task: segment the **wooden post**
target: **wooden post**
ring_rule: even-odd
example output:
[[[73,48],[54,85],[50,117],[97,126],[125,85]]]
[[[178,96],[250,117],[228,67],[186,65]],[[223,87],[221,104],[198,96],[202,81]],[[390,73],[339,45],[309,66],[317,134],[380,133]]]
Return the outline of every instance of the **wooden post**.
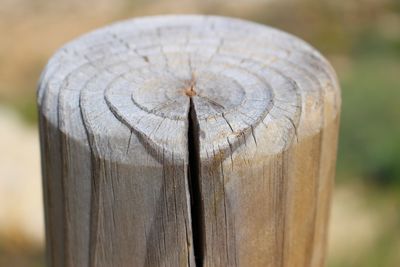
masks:
[[[66,45],[51,58],[41,77],[38,94],[46,218],[48,266],[64,267],[87,266],[99,267],[119,266],[204,266],[315,267],[324,265],[327,227],[335,164],[340,104],[340,91],[334,71],[326,60],[309,45],[293,36],[268,27],[236,19],[208,16],[162,16],[136,19],[112,25],[86,35]]]

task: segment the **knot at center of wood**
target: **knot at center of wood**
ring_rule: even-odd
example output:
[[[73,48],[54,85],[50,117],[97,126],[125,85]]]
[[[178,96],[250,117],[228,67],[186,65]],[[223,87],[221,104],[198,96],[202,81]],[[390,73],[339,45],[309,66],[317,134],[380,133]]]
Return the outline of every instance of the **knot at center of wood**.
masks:
[[[186,87],[185,92],[186,96],[191,97],[196,96],[197,94],[195,90],[195,81],[193,77],[191,81],[190,79],[189,85]]]

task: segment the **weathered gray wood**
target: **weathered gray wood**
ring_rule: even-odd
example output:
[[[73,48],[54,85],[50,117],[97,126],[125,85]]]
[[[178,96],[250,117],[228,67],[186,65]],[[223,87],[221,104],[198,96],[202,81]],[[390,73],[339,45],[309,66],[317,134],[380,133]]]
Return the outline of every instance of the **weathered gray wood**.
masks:
[[[53,56],[42,75],[38,92],[45,204],[48,261],[50,266],[246,266],[294,267],[323,266],[330,197],[335,166],[337,136],[340,108],[340,91],[334,71],[326,60],[310,46],[297,38],[272,28],[235,19],[210,16],[161,16],[136,19],[112,25],[86,35],[66,45]]]

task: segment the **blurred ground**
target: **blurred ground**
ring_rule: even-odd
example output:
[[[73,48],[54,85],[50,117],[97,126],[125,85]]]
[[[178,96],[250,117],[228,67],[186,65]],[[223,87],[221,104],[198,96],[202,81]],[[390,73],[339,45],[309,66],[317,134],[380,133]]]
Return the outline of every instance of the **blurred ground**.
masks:
[[[0,0],[0,151],[0,245],[0,266],[44,266],[43,253],[43,237],[40,168],[35,101],[35,87],[40,73],[51,54],[64,43],[85,32],[117,20],[146,15],[168,13],[199,13],[235,16],[271,25],[292,33],[306,40],[328,57],[337,71],[342,85],[343,106],[338,163],[337,184],[334,196],[330,238],[329,267],[400,267],[400,45],[400,0],[361,0],[357,1],[335,0],[247,0],[231,1],[189,0],[184,2],[176,0],[96,0],[79,1],[55,0]]]
[[[0,266],[5,267],[40,266],[44,266],[43,259],[43,249],[44,233],[43,218],[42,197],[40,173],[39,150],[38,136],[37,129],[31,126],[27,126],[15,112],[0,106],[0,146],[2,153],[0,153]]]

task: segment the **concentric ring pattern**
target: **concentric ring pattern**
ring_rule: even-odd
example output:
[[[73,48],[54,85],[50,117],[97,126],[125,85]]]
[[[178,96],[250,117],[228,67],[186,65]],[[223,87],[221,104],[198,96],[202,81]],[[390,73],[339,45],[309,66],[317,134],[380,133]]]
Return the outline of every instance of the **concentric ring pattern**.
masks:
[[[136,19],[112,25],[86,35],[66,45],[53,56],[43,73],[38,93],[39,104],[46,118],[73,138],[82,139],[89,137],[94,140],[118,135],[118,129],[124,127],[150,145],[153,149],[169,151],[179,158],[185,158],[187,154],[187,138],[188,114],[191,98],[195,108],[200,131],[200,153],[203,158],[216,148],[230,151],[241,144],[241,138],[252,137],[256,143],[258,135],[267,136],[273,144],[271,152],[282,150],[288,144],[319,131],[324,125],[326,118],[335,117],[340,103],[337,81],[330,66],[321,55],[303,41],[282,32],[260,25],[233,19],[205,16],[192,16],[170,17],[166,16]],[[68,121],[80,121],[85,131],[71,127]],[[187,90],[192,90],[193,94],[189,95]]]

